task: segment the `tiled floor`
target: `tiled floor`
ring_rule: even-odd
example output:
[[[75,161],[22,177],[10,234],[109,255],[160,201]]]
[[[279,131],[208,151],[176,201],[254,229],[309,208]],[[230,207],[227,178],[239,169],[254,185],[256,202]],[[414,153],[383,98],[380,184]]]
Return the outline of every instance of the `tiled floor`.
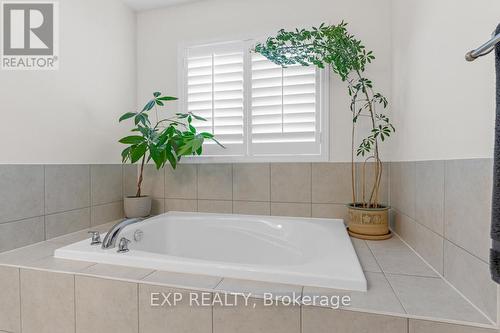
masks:
[[[263,293],[270,292],[276,295],[288,295],[299,294],[305,302],[306,297],[313,299],[313,295],[330,296],[339,296],[350,295],[351,305],[342,308],[346,310],[463,324],[490,327],[494,324],[457,292],[397,237],[381,242],[352,239],[368,282],[368,292],[354,292],[317,288],[248,281],[218,277],[198,276],[177,273],[154,271],[136,268],[65,260],[53,258],[53,251],[57,248],[87,238],[86,230],[16,250],[0,254],[0,265],[6,265],[89,276],[189,289],[208,290],[218,292],[239,292],[250,293],[255,297],[262,297]],[[105,225],[96,229],[102,231],[110,227]],[[314,304],[316,306],[332,306],[327,304]]]

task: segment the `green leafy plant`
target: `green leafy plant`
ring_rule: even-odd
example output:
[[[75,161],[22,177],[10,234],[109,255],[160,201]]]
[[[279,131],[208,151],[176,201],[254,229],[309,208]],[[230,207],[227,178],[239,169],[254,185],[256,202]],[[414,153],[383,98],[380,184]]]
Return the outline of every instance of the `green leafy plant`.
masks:
[[[207,120],[191,112],[185,113],[176,113],[174,117],[160,119],[158,107],[163,107],[165,102],[178,100],[176,97],[164,96],[159,92],[154,92],[152,100],[149,100],[142,110],[138,112],[129,112],[124,114],[120,117],[119,122],[129,119],[133,120],[135,127],[131,130],[135,135],[126,136],[118,141],[129,146],[122,151],[122,162],[125,163],[129,161],[133,163],[140,161],[141,165],[137,186],[136,198],[141,196],[141,187],[143,179],[144,165],[152,159],[157,169],[163,168],[167,162],[175,169],[182,156],[195,155],[202,155],[203,151],[203,144],[206,139],[213,141],[223,148],[225,147],[217,141],[213,134],[206,132],[198,132],[192,123],[194,119],[201,121]],[[155,116],[154,123],[151,119],[151,110],[154,110]]]
[[[315,66],[321,69],[328,67],[346,83],[349,96],[351,97],[350,110],[352,114],[352,133],[351,137],[352,147],[351,161],[352,165],[352,200],[354,205],[366,208],[373,208],[380,207],[379,200],[379,193],[383,167],[380,157],[379,145],[393,134],[396,130],[384,112],[388,105],[387,99],[380,93],[374,91],[373,82],[364,76],[365,67],[375,59],[372,51],[367,51],[364,45],[347,31],[347,23],[343,22],[337,25],[328,25],[322,24],[318,27],[291,31],[280,30],[275,37],[268,38],[266,42],[257,44],[254,50],[273,62],[284,67],[291,65]],[[362,192],[359,198],[356,189],[355,156],[364,157],[362,168]],[[356,133],[356,126],[363,118],[367,119],[370,127],[369,133],[356,145],[355,141]],[[367,184],[365,173],[367,162],[373,162],[374,178],[369,195],[366,190]],[[377,111],[377,107],[381,107],[382,111]]]

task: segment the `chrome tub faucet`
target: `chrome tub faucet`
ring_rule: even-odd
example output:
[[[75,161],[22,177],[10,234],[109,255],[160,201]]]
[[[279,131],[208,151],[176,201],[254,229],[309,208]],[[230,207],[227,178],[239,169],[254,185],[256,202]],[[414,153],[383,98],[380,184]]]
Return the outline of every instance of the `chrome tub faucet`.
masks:
[[[120,233],[126,226],[140,222],[144,220],[144,218],[132,218],[130,219],[125,219],[117,223],[112,227],[111,228],[106,235],[102,243],[102,249],[108,249],[113,248],[116,246],[116,242]]]

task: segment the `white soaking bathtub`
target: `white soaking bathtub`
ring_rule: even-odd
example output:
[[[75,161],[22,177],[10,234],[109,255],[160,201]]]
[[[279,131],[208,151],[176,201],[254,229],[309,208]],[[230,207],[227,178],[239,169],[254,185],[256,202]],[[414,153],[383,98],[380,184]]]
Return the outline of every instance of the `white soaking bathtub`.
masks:
[[[176,272],[208,275],[280,283],[361,291],[367,291],[367,283],[356,254],[344,226],[343,219],[324,219],[197,213],[169,212],[126,227],[118,237],[117,244],[120,238],[125,237],[131,241],[128,253],[117,253],[117,248],[104,250],[99,246],[91,246],[88,239],[55,250],[55,257],[61,258]],[[138,229],[144,234],[139,241],[134,240],[134,235]]]

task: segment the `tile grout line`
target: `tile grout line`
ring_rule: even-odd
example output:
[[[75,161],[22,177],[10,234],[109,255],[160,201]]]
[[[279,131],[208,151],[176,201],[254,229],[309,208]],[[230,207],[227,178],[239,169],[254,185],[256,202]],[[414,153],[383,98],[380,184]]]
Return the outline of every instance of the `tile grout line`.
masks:
[[[74,284],[73,288],[74,306],[74,317],[75,333],[76,333],[77,327],[77,320],[76,315],[77,309],[76,288],[76,276],[77,275],[73,274],[73,280]]]
[[[402,238],[401,237],[398,233],[394,232],[395,235],[412,251],[432,270],[437,274],[440,279],[462,297],[468,303],[477,311],[491,323],[496,326],[496,322],[492,321],[489,316],[488,316],[480,309],[467,297],[433,267],[412,247]]]
[[[140,295],[140,290],[139,292],[140,284],[138,283],[136,283],[137,297],[137,332],[139,333],[140,331],[140,303],[139,299]]]
[[[231,213],[234,213],[234,163],[232,163],[231,166]]]
[[[427,226],[410,217],[409,216],[398,209],[394,208],[394,210],[400,214],[401,214],[410,219],[421,226],[425,228],[429,231],[433,233],[437,236],[451,243],[457,247],[461,249],[470,255],[481,261],[482,263],[489,264],[485,260],[472,253],[471,252],[460,245],[449,239],[448,239],[431,229]],[[403,240],[405,239],[401,235],[397,235]],[[417,251],[412,248],[414,252],[418,253]]]
[[[93,192],[92,183],[92,167],[89,163],[88,167],[89,183],[89,201],[90,211],[89,222],[89,226],[87,227],[91,228],[92,224],[92,213],[93,199],[92,190]]]
[[[388,278],[386,273],[377,259],[374,253],[368,244],[366,244],[375,261],[380,268],[383,275],[392,291],[402,308],[408,316],[409,312],[408,311],[403,304],[399,296],[396,292],[389,279]]]
[[[313,162],[309,163],[310,173],[310,198],[309,196],[310,202],[309,201],[310,209],[310,216],[308,217],[312,217],[313,215],[312,209],[312,205],[313,199],[312,201],[313,185]]]
[[[47,240],[47,235],[46,216],[46,166],[44,165],[42,165],[43,173],[43,200],[42,198],[43,206],[43,216],[44,222],[43,220],[44,234],[44,240]]]
[[[447,163],[445,160],[443,163],[443,213],[442,220],[443,226],[442,224],[443,252],[442,264],[443,270],[443,277],[445,274],[445,244],[444,240],[446,239],[445,231],[446,219],[446,179],[447,181],[446,172],[446,167]]]
[[[200,211],[199,210],[199,206],[198,202],[199,198],[199,165],[197,165],[195,166],[196,172],[196,212]]]
[[[24,331],[23,330],[22,325],[23,322],[22,317],[22,292],[21,287],[22,289],[21,278],[21,268],[18,268],[18,273],[19,293],[19,301],[20,319],[19,317],[20,323],[19,321],[20,328],[20,332]]]
[[[47,165],[43,165],[43,174],[44,172],[43,179],[43,183],[44,181],[43,187],[44,185],[43,192],[43,197],[44,195],[43,204],[43,215],[46,215],[47,213],[47,202],[46,198],[47,192],[46,188],[47,186],[47,179],[46,175],[47,171]]]

